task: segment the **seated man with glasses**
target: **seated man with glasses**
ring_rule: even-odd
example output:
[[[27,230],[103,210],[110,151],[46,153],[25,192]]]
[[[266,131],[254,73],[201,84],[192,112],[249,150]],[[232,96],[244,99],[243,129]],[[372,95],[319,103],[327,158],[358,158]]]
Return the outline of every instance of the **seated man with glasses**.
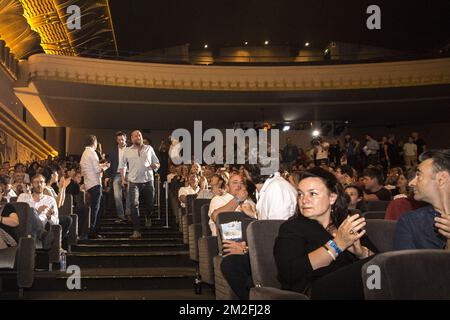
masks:
[[[32,230],[35,229],[38,236],[42,227],[48,232],[50,228],[50,225],[59,224],[62,226],[62,234],[63,240],[68,236],[68,232],[72,223],[72,218],[68,216],[58,216],[58,209],[56,201],[53,197],[44,194],[44,190],[46,185],[44,175],[38,174],[31,179],[32,185],[32,193],[22,193],[18,198],[17,202],[23,202],[28,203],[32,210],[40,220],[41,226],[32,223]],[[44,242],[44,248],[47,246]]]

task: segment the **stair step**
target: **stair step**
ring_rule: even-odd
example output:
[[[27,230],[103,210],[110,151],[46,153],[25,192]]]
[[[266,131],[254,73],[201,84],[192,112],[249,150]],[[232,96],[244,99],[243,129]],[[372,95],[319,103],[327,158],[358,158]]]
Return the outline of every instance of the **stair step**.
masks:
[[[152,231],[142,230],[141,233],[143,238],[160,237],[158,238],[168,237],[168,238],[180,236],[182,234],[178,231]],[[131,231],[127,231],[125,230],[123,231],[105,231],[100,232],[101,235],[106,237],[107,238],[126,238],[132,235]]]
[[[151,267],[192,267],[196,264],[189,259],[189,252],[184,250],[180,251],[172,250],[172,251],[120,252],[74,252],[67,254],[67,265],[77,265],[83,268],[102,268],[106,267],[113,268]]]
[[[129,239],[128,237],[120,238],[106,238],[98,239],[82,240],[78,240],[78,244],[132,244],[137,243],[141,244],[162,243],[178,243],[182,242],[182,237],[180,234],[179,236],[169,237],[159,237],[143,238],[135,240]]]
[[[87,290],[43,291],[33,291],[25,290],[24,300],[109,300],[192,300],[215,300],[214,290],[204,285],[202,294],[200,295],[195,294],[192,288],[186,289],[175,289],[135,290],[126,290],[122,288],[115,290]],[[2,292],[2,299],[17,299],[17,290],[10,292]]]
[[[134,268],[80,268],[80,274],[81,290],[87,290],[91,291],[102,290],[156,290],[179,289],[186,289],[193,288],[193,283],[195,275],[195,268],[190,267],[148,268],[138,267]],[[70,291],[67,287],[67,280],[73,273],[56,271],[52,272],[35,272],[35,280],[31,291]],[[4,287],[5,291],[14,291],[14,277],[5,277],[4,282]]]
[[[80,244],[72,246],[72,252],[87,252],[91,251],[100,252],[133,252],[160,251],[175,251],[186,250],[187,246],[179,242],[173,243],[150,243],[152,244],[141,243],[137,244],[133,243],[123,243],[89,244]]]
[[[107,226],[101,225],[100,228],[100,233],[103,231],[119,231],[124,230],[129,231],[133,231],[133,226],[131,225],[125,225],[117,224],[113,226]],[[150,231],[150,232],[154,230],[176,231],[179,229],[176,227],[169,226],[169,228],[166,228],[163,226],[152,225],[151,227],[144,227],[142,224],[141,227],[145,230]]]

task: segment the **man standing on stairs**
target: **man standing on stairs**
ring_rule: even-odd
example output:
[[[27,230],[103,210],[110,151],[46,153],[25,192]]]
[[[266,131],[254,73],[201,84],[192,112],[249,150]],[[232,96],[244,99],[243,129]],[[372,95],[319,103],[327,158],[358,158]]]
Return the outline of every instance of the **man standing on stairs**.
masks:
[[[123,202],[123,190],[121,180],[121,175],[119,167],[122,161],[123,156],[127,146],[127,140],[125,132],[119,130],[115,135],[116,140],[116,144],[110,153],[109,158],[111,165],[109,169],[106,173],[109,179],[112,184],[115,204],[116,209],[118,218],[114,223],[126,223],[127,219],[125,217],[125,213],[130,216],[129,207],[129,192],[126,192],[126,209],[124,209]]]
[[[90,199],[91,217],[89,234],[89,238],[96,239],[101,237],[97,232],[97,218],[100,207],[102,192],[101,173],[109,168],[109,162],[101,163],[99,161],[99,157],[95,151],[97,148],[97,138],[93,135],[89,135],[86,140],[85,150],[82,155],[80,162],[81,169],[86,189]]]
[[[159,160],[153,148],[149,145],[144,145],[142,134],[139,130],[134,130],[131,135],[132,146],[126,148],[119,167],[122,179],[122,186],[124,189],[127,183],[126,176],[126,168],[128,163],[128,179],[129,187],[131,212],[133,223],[133,233],[130,239],[141,239],[139,213],[139,197],[141,193],[145,203],[147,220],[149,219],[153,209],[153,202],[155,190],[154,185],[154,179],[153,170],[157,171],[160,166]]]

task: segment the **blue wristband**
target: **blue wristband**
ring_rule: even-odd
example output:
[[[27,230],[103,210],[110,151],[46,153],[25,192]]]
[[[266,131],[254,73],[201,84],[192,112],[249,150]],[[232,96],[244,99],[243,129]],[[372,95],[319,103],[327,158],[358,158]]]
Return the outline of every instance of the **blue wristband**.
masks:
[[[330,240],[326,243],[335,251],[336,255],[338,255],[343,252],[342,251],[333,240]]]

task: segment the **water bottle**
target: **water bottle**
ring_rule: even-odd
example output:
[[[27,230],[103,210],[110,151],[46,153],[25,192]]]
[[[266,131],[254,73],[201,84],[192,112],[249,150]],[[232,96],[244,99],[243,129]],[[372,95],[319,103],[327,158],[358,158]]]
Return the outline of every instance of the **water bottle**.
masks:
[[[61,252],[60,259],[60,271],[65,272],[66,270],[66,254],[65,252]]]

